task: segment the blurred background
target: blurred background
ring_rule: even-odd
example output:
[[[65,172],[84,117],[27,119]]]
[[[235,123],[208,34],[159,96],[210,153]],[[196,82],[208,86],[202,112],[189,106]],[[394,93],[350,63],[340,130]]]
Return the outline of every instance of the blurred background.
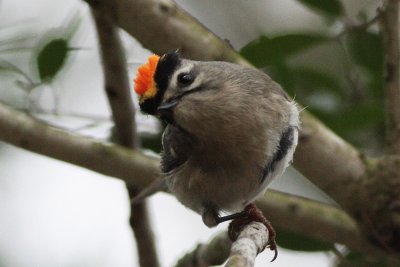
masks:
[[[307,1],[285,0],[275,1],[253,0],[228,0],[212,1],[178,0],[177,3],[220,37],[226,40],[256,66],[265,70],[287,90],[300,103],[323,120],[331,128],[366,153],[377,154],[381,150],[383,125],[382,72],[382,50],[381,39],[376,27],[354,31],[350,27],[370,21],[381,1],[375,0],[346,0],[338,6],[310,6]],[[128,221],[130,212],[128,195],[123,182],[65,163],[28,152],[0,142],[0,266],[24,267],[29,266],[137,266],[134,241]],[[0,0],[0,101],[61,127],[82,134],[104,139],[109,138],[111,126],[109,106],[103,89],[103,78],[95,30],[88,7],[83,1],[73,0],[60,1],[42,0]],[[182,206],[171,196],[161,193],[150,199],[151,216],[162,266],[171,266],[186,252],[192,249],[200,242],[205,242],[217,232],[227,227],[225,223],[216,229],[207,229],[200,217]],[[310,252],[280,248],[278,257],[273,266],[334,266],[335,254],[329,251],[318,250]],[[293,169],[289,169],[282,178],[272,183],[272,188],[325,202],[333,202]],[[160,126],[157,121],[138,112],[136,119],[144,147],[159,149]],[[143,63],[151,53],[121,30],[127,57],[130,79],[134,79],[136,67]],[[257,259],[256,266],[264,266],[272,257],[271,253],[262,253]]]

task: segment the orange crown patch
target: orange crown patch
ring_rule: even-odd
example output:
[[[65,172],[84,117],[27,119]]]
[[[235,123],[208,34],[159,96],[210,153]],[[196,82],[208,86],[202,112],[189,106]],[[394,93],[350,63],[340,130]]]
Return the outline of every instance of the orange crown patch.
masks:
[[[134,81],[134,88],[135,92],[139,95],[140,103],[147,99],[154,97],[157,93],[157,89],[153,77],[160,57],[157,55],[152,55],[148,58],[148,62],[140,66],[137,71],[137,75]]]

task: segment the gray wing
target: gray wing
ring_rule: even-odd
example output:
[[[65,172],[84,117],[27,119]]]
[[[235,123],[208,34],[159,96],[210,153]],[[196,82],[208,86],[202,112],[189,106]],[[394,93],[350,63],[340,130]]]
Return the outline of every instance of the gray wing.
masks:
[[[192,147],[193,140],[191,136],[179,127],[169,124],[166,128],[163,134],[162,139],[163,151],[161,154],[161,170],[163,173],[167,173],[173,170],[181,165],[186,162],[190,154]]]

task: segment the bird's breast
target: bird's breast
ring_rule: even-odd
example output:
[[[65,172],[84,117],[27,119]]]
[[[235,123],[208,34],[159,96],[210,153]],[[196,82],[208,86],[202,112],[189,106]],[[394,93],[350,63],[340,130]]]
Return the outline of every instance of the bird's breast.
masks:
[[[211,203],[222,210],[231,211],[237,211],[242,210],[243,206],[258,189],[260,185],[260,176],[263,170],[253,162],[248,164],[240,163],[240,168],[235,164],[212,167],[199,164],[190,160],[168,175],[167,182],[169,189],[177,198],[182,204],[201,214],[205,204]]]

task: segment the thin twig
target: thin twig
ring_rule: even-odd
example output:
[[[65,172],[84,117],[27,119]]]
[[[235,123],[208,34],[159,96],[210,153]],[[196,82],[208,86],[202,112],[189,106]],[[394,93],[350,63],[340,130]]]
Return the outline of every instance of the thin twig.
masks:
[[[400,79],[399,75],[400,55],[399,48],[400,50],[399,41],[399,0],[385,0],[380,23],[381,21],[381,29],[383,36],[384,45],[385,71],[385,89],[386,95],[385,99],[386,103],[386,149],[389,154],[400,154]]]
[[[137,143],[136,138],[134,106],[131,97],[128,76],[126,69],[126,60],[122,44],[116,27],[110,14],[111,10],[107,5],[99,4],[92,6],[92,13],[94,18],[101,50],[102,62],[105,79],[105,90],[111,107],[113,119],[115,123],[114,133],[116,138],[117,143],[128,148],[134,149]],[[155,246],[153,232],[151,228],[150,219],[145,201],[133,206],[132,204],[131,211],[130,223],[136,238],[140,265],[141,267],[152,266],[157,267],[159,264]],[[137,190],[132,185],[128,185],[128,191],[131,199]]]

